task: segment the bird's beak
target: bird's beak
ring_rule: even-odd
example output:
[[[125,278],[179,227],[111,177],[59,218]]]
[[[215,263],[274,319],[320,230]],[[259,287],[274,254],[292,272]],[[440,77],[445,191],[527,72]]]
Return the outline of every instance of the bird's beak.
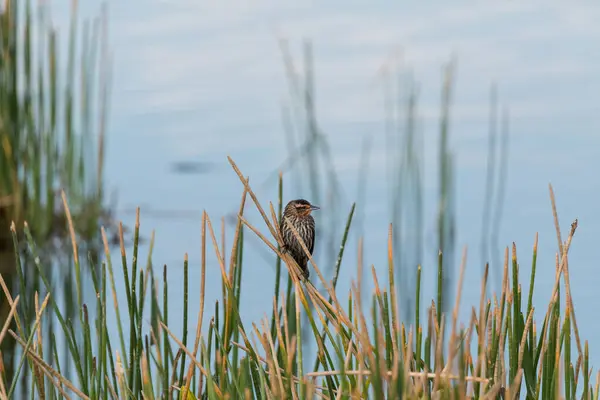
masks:
[[[310,211],[320,210],[320,207],[313,205],[311,205],[310,209],[312,210]]]

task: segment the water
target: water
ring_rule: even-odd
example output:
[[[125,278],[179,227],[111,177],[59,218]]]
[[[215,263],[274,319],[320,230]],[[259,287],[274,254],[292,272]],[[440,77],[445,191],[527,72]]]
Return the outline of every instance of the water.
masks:
[[[276,36],[287,37],[299,66],[303,37],[314,43],[317,116],[331,143],[335,164],[345,195],[341,205],[345,211],[356,198],[356,181],[364,136],[373,135],[368,187],[364,205],[365,263],[375,265],[383,282],[386,260],[385,243],[390,219],[388,189],[385,180],[385,155],[383,98],[378,71],[398,54],[419,83],[421,124],[425,145],[425,251],[422,301],[428,304],[434,295],[436,259],[435,234],[437,155],[442,65],[454,54],[458,65],[451,118],[451,149],[456,153],[457,259],[464,244],[470,248],[462,300],[461,320],[467,323],[471,305],[478,305],[482,266],[479,251],[486,164],[490,84],[498,82],[500,104],[510,109],[510,157],[502,223],[499,232],[500,250],[517,242],[522,281],[528,281],[534,233],[540,234],[536,296],[536,319],[540,322],[554,281],[554,256],[557,246],[547,186],[550,181],[555,189],[564,241],[572,219],[580,219],[570,255],[571,282],[581,338],[592,339],[600,335],[594,307],[598,300],[595,284],[597,239],[600,235],[600,214],[596,209],[600,198],[598,138],[600,89],[598,45],[600,8],[545,4],[544,11],[532,4],[480,4],[461,7],[440,2],[434,6],[351,5],[285,6],[261,2],[248,7],[225,3],[212,7],[189,1],[110,2],[111,43],[114,56],[113,97],[106,164],[107,186],[118,191],[121,218],[132,227],[135,216],[122,210],[142,205],[142,231],[148,238],[152,229],[156,229],[155,267],[168,263],[171,294],[183,277],[183,254],[190,253],[190,326],[195,327],[200,279],[200,213],[205,208],[218,230],[220,217],[236,211],[243,188],[225,159],[229,154],[255,185],[263,206],[276,199],[276,185],[259,186],[287,157],[281,118],[281,103],[289,95]],[[249,323],[270,314],[272,293],[261,289],[274,277],[274,262],[266,262],[262,244],[255,240],[245,255],[243,315]],[[352,233],[340,280],[338,293],[346,293],[356,272],[356,235]],[[211,252],[207,267],[207,311],[221,295],[219,265]],[[199,175],[177,175],[170,170],[172,161],[195,160],[215,163],[215,170]],[[191,210],[188,218],[154,218],[151,210]],[[181,298],[170,298],[172,329],[180,335],[176,315],[181,312]],[[291,190],[293,175],[285,174],[285,200],[306,195]],[[590,351],[592,361],[600,359],[600,347],[593,342]],[[250,219],[267,232],[256,214]],[[229,250],[234,230],[228,225]],[[58,23],[68,15],[58,11]]]

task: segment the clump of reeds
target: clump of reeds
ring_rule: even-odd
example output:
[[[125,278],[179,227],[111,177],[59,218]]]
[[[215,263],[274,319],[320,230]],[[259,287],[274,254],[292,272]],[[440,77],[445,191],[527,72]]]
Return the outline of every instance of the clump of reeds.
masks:
[[[47,8],[40,4],[35,12],[30,0],[22,2],[7,0],[0,8],[0,27],[3,33],[0,42],[0,57],[3,61],[0,71],[0,106],[2,150],[0,154],[0,219],[7,220],[6,229],[12,220],[20,222],[27,220],[35,237],[41,241],[56,234],[62,227],[64,211],[57,215],[60,204],[58,187],[67,188],[72,198],[73,212],[77,211],[80,233],[88,237],[94,235],[102,198],[105,130],[108,108],[109,82],[109,57],[107,45],[106,9],[92,23],[84,21],[80,30],[77,15],[78,2],[73,1],[65,68],[61,68],[59,53],[58,30],[50,21]]]
[[[376,292],[365,295],[360,279],[354,282],[349,293],[336,293],[336,279],[328,280],[311,258],[311,263],[325,290],[321,294],[311,283],[302,280],[296,263],[278,249],[281,242],[277,228],[281,215],[281,176],[277,214],[272,204],[264,209],[243,174],[229,159],[243,186],[236,228],[229,256],[220,247],[210,217],[203,212],[202,225],[200,304],[193,339],[189,338],[188,303],[188,259],[185,255],[183,291],[183,315],[167,315],[168,303],[173,295],[165,265],[162,278],[162,293],[149,261],[145,269],[139,265],[138,247],[140,224],[139,208],[136,219],[132,257],[128,257],[121,232],[121,271],[115,270],[104,231],[106,260],[101,267],[100,280],[91,275],[96,294],[96,304],[81,304],[81,296],[76,299],[80,327],[75,329],[72,321],[64,318],[48,285],[41,305],[37,293],[34,298],[13,297],[0,278],[4,294],[11,305],[10,315],[0,332],[0,340],[14,340],[24,349],[17,365],[17,373],[9,383],[0,375],[0,396],[13,396],[23,367],[31,370],[30,379],[22,389],[40,398],[69,398],[73,395],[86,399],[226,398],[329,399],[368,398],[496,398],[513,399],[598,398],[598,379],[592,384],[588,345],[579,338],[569,285],[568,252],[578,221],[573,222],[566,243],[562,241],[554,207],[560,251],[556,260],[555,282],[549,303],[538,308],[537,321],[532,300],[536,274],[537,236],[534,244],[528,297],[523,299],[516,245],[506,249],[501,293],[487,296],[488,267],[483,276],[480,301],[465,324],[457,320],[467,253],[463,255],[452,315],[441,313],[435,301],[428,303],[425,321],[421,320],[421,267],[416,267],[414,321],[401,321],[396,288],[391,225],[388,240],[388,287],[382,287],[375,268],[370,269]],[[271,318],[247,324],[239,314],[242,284],[244,234],[255,233],[288,268],[288,291],[280,295],[278,279],[275,283]],[[206,258],[210,242],[217,257],[224,297],[217,303],[208,326],[202,326],[204,313],[212,311],[205,305]],[[56,346],[56,333],[47,341],[39,335],[43,314],[53,315],[59,322],[75,372],[74,376],[63,375]],[[263,218],[269,235],[249,223],[244,215],[248,196]],[[355,207],[348,216],[334,276],[339,270]],[[116,309],[118,338],[111,335],[116,327],[107,327],[106,308],[112,306]],[[118,303],[114,279],[124,279],[126,289],[126,305]],[[182,318],[184,333],[180,339],[173,334],[168,325],[175,318]],[[33,307],[37,318],[31,322],[18,318],[24,307]],[[26,223],[24,229],[29,250],[35,258],[36,247]],[[313,355],[303,352],[308,342],[316,344],[316,363],[310,368]],[[75,267],[79,269],[78,245],[74,233],[72,242]],[[304,337],[301,314],[307,317],[310,335]],[[39,263],[35,264],[46,285],[45,270]],[[564,295],[567,306],[561,315],[560,298]],[[369,304],[371,312],[363,313],[363,304]],[[565,294],[561,294],[561,275],[564,279]],[[150,320],[150,329],[144,329],[144,320]],[[17,246],[16,227],[11,228]],[[75,232],[69,217],[70,232]],[[577,353],[572,355],[572,340]]]
[[[60,198],[60,188],[69,192],[72,213],[78,235],[82,237],[80,246],[89,249],[100,248],[98,221],[110,219],[103,207],[103,185],[105,128],[107,118],[110,74],[107,41],[106,9],[93,21],[81,21],[77,16],[78,1],[73,1],[70,25],[66,37],[67,49],[61,49],[58,28],[52,24],[47,3],[41,2],[6,0],[0,7],[0,187],[0,270],[4,275],[7,287],[29,301],[21,307],[21,317],[32,324],[35,317],[33,303],[34,292],[41,290],[40,281],[32,260],[21,258],[27,279],[17,284],[17,272],[14,268],[15,254],[9,228],[12,222],[20,227],[27,221],[30,233],[40,248],[39,255],[45,268],[71,251],[61,251],[69,235],[65,229],[66,221]],[[68,294],[73,292],[78,274],[59,273],[46,272],[47,279]],[[10,360],[15,357],[14,349],[5,342],[2,350],[8,365],[4,373],[12,380],[13,372]],[[0,322],[6,319],[11,306],[0,298]],[[19,241],[26,241],[19,227]],[[65,310],[65,314],[71,316],[71,310]]]

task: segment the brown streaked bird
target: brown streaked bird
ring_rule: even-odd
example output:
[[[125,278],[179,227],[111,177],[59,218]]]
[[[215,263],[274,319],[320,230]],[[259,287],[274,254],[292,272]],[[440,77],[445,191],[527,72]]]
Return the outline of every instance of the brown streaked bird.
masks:
[[[307,201],[303,199],[297,199],[289,202],[286,206],[283,213],[283,217],[280,223],[280,230],[284,246],[283,251],[288,253],[294,259],[301,269],[306,279],[309,277],[308,263],[309,259],[293,232],[285,221],[286,216],[304,242],[311,255],[313,253],[315,238],[315,222],[311,212],[320,208],[311,204]]]

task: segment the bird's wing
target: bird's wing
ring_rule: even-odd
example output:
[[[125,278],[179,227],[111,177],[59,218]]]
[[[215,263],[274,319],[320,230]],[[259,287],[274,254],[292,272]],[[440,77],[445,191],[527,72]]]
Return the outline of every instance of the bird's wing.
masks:
[[[310,234],[308,239],[308,243],[306,243],[307,246],[311,255],[313,254],[314,245],[315,241],[315,231],[314,224],[313,222],[313,227],[311,230],[312,234]]]
[[[282,214],[281,219],[279,222],[279,232],[281,235],[284,242],[285,244],[285,240],[284,238],[287,226],[286,228],[286,225],[285,216],[283,215]]]

